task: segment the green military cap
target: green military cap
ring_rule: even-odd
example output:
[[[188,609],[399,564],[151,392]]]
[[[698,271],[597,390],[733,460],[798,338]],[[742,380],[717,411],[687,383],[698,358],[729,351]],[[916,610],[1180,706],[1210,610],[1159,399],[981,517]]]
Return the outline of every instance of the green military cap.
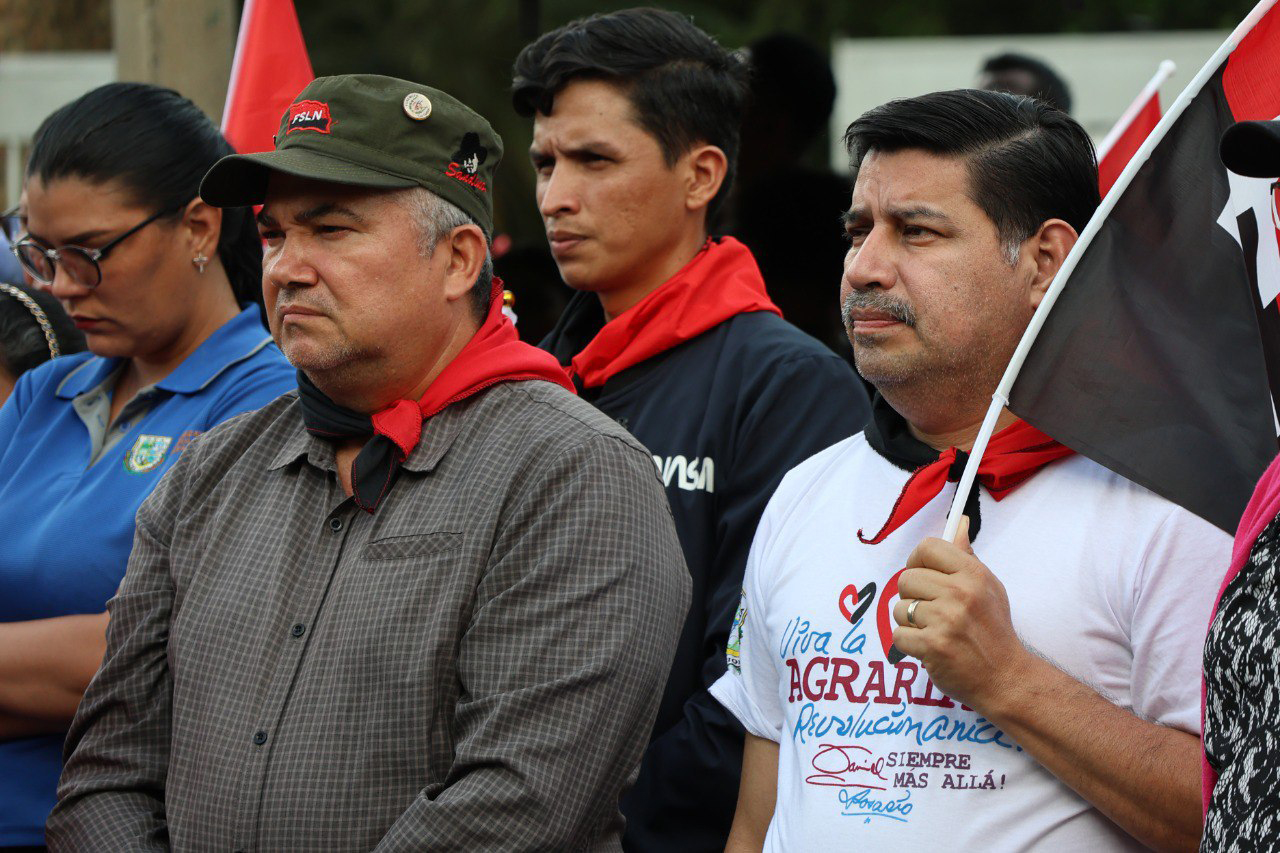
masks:
[[[374,188],[424,187],[470,214],[487,234],[492,234],[492,176],[502,156],[502,141],[485,119],[461,102],[438,89],[404,80],[376,75],[342,75],[317,78],[299,94],[283,115],[273,151],[227,156],[218,161],[203,178],[199,193],[206,203],[219,207],[245,206],[264,203],[270,170],[326,182]]]

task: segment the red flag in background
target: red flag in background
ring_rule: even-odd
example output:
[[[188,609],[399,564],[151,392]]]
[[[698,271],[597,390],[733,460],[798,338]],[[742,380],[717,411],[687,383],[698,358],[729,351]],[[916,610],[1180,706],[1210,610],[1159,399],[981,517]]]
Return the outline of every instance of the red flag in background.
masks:
[[[1098,165],[1100,193],[1104,198],[1134,154],[1159,122],[1162,114],[1159,98],[1159,87],[1175,69],[1174,64],[1166,59],[1161,65],[1155,76],[1127,109],[1098,148]]]
[[[245,0],[223,115],[222,131],[238,153],[251,153],[272,150],[281,115],[299,92],[315,78],[292,0]]]

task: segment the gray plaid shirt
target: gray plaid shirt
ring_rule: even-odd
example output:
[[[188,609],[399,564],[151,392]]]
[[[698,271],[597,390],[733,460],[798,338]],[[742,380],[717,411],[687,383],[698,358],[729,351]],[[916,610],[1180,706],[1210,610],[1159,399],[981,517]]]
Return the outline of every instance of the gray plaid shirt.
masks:
[[[71,726],[57,805],[47,825],[50,848],[62,850],[617,850],[621,823],[618,798],[639,764],[688,603],[689,580],[662,488],[648,453],[616,424],[550,382],[500,384],[433,417],[376,514],[360,512],[338,483],[332,446],[305,433],[295,393],[195,440],[139,512],[134,548],[122,586],[112,602],[107,654]]]

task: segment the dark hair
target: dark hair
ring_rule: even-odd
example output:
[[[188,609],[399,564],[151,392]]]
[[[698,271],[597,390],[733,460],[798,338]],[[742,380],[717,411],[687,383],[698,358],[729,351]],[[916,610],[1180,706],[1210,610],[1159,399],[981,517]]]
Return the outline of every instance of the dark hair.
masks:
[[[807,40],[787,33],[776,33],[753,42],[748,48],[751,73],[751,97],[754,109],[762,113],[789,117],[798,138],[796,143],[801,147],[807,146],[826,128],[836,97],[836,83],[826,56]]]
[[[64,178],[79,178],[94,182],[119,181],[139,203],[156,211],[176,211],[197,196],[202,177],[219,158],[235,152],[212,122],[195,104],[172,90],[144,83],[112,83],[94,89],[50,114],[36,131],[26,176],[38,175],[43,182]],[[217,252],[239,303],[261,303],[261,244],[250,208],[224,208]]]
[[[57,300],[49,292],[39,291],[17,284],[0,285],[0,367],[15,378],[50,359],[52,355],[48,340],[37,316],[41,315],[46,321],[57,345],[59,356],[80,352],[85,349],[85,338],[74,326]],[[24,299],[23,295],[37,306],[35,312]],[[15,289],[22,295],[15,295],[11,288]]]
[[[527,118],[539,113],[550,116],[556,94],[572,81],[588,79],[604,80],[621,85],[635,110],[638,124],[658,141],[668,166],[700,142],[716,146],[725,152],[729,165],[725,180],[707,212],[710,219],[727,195],[735,172],[741,119],[746,97],[748,74],[745,61],[726,50],[685,16],[652,8],[639,8],[582,18],[543,35],[522,50],[514,63],[513,100],[516,111]]]
[[[1027,55],[1009,52],[989,58],[983,65],[982,72],[992,74],[1007,71],[1026,71],[1033,79],[1033,91],[1020,91],[1009,93],[1032,96],[1068,114],[1072,106],[1072,98],[1069,87],[1063,78],[1048,65],[1042,61]]]
[[[1047,219],[1060,218],[1080,233],[1100,202],[1095,155],[1091,139],[1076,120],[1036,99],[982,90],[955,90],[892,101],[866,112],[849,126],[844,137],[855,175],[867,153],[919,149],[935,154],[966,158],[970,180],[970,197],[996,225],[1002,241],[1008,247],[1029,238]]]

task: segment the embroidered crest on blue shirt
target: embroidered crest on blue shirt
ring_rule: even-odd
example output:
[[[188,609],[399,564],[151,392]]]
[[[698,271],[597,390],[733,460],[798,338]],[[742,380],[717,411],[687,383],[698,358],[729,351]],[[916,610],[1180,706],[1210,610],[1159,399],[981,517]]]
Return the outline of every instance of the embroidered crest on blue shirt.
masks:
[[[163,463],[173,439],[168,436],[145,435],[140,435],[124,459],[124,468],[131,474],[142,474],[154,470]]]

